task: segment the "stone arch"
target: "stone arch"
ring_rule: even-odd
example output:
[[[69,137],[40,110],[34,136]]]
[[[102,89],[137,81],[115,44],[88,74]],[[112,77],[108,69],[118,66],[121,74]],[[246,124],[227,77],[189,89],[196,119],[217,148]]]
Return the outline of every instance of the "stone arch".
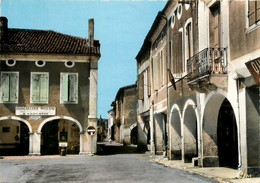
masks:
[[[170,142],[170,152],[171,150],[170,157],[172,159],[181,159],[182,149],[182,140],[181,129],[182,129],[181,125],[181,121],[182,117],[180,109],[178,105],[176,104],[174,104],[171,109],[169,121]]]
[[[41,139],[41,132],[44,125],[49,122],[62,119],[65,120],[66,120],[76,123],[79,129],[80,136],[79,143],[80,147],[79,148],[79,153],[80,155],[83,151],[83,137],[84,133],[83,128],[79,121],[71,117],[67,116],[52,116],[54,117],[50,117],[41,122],[41,123],[38,128],[39,139]],[[40,151],[40,147],[37,148],[39,148],[39,152]],[[40,146],[40,144],[38,145]]]
[[[28,127],[29,129],[29,133],[32,133],[32,128],[29,122],[26,120],[22,118],[15,116],[2,116],[4,117],[0,117],[0,121],[7,120],[15,120],[24,122]]]
[[[42,128],[44,125],[45,124],[48,122],[55,120],[62,119],[74,122],[78,125],[80,132],[81,133],[83,132],[83,128],[79,121],[78,121],[75,119],[71,117],[67,116],[52,116],[54,117],[50,117],[41,122],[41,123],[38,128],[38,133],[40,133],[42,129]]]
[[[135,123],[130,126],[130,131],[133,131],[131,130],[137,126],[137,123]]]
[[[204,107],[202,110],[202,114],[201,118],[202,122],[202,152],[203,166],[207,167],[208,166],[219,166],[218,147],[218,123],[219,113],[223,104],[224,100],[228,101],[234,113],[235,119],[238,119],[237,118],[236,113],[235,115],[234,104],[233,106],[231,100],[229,100],[227,93],[223,91],[219,91],[215,92],[211,92],[206,98]],[[238,127],[237,120],[235,122],[236,127]],[[238,128],[237,129],[236,133],[238,134]]]
[[[184,106],[182,115],[183,119],[183,151],[182,158],[184,161],[185,162],[191,162],[192,158],[194,157],[198,157],[198,151],[199,143],[198,145],[199,139],[199,116],[198,112],[197,107],[194,101],[190,99],[188,99],[185,104]]]

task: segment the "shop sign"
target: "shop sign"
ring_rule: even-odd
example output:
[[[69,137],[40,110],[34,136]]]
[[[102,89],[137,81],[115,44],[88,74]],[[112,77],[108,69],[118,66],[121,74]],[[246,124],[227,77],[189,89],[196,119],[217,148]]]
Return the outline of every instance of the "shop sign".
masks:
[[[18,115],[37,116],[51,116],[56,114],[56,107],[16,107],[15,110],[15,114]]]
[[[259,76],[260,72],[260,58],[257,58],[257,59],[250,61],[246,63],[245,63],[248,69],[252,75],[255,81],[256,85],[260,85],[260,81],[258,80],[260,80]]]

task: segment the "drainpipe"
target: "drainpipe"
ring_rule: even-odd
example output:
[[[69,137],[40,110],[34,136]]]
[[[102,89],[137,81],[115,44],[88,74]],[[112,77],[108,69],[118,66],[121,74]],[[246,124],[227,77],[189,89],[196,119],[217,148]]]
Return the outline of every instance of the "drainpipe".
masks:
[[[171,153],[167,151],[171,150],[170,149],[170,147],[171,143],[169,146],[170,138],[170,122],[169,118],[170,112],[169,113],[170,105],[169,96],[168,77],[168,72],[167,74],[169,67],[169,54],[168,56],[169,50],[169,32],[168,27],[169,29],[168,20],[164,13],[163,13],[161,17],[166,21],[166,67],[167,65],[166,71],[167,75],[166,73],[166,85],[167,89],[166,93],[167,92],[166,96],[167,102],[167,119],[166,119],[168,122],[168,135],[167,133],[168,137],[166,146],[166,156],[168,156],[168,158],[171,158]]]

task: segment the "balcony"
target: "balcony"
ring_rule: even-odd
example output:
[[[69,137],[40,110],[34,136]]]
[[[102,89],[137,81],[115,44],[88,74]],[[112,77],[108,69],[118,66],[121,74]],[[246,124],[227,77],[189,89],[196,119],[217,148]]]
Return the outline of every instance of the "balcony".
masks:
[[[227,62],[228,64],[227,57],[227,53],[226,48],[206,48],[187,60],[188,82],[188,84],[193,85],[193,84],[202,82],[204,80],[208,80],[210,76],[222,75],[227,73]]]

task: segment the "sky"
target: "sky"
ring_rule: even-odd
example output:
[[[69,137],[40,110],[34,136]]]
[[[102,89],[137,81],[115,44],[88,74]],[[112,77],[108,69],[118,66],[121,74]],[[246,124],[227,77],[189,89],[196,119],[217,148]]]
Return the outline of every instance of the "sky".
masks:
[[[143,43],[145,37],[152,25],[158,11],[162,10],[166,3],[166,0],[112,0],[114,1],[106,0],[0,0],[0,7],[1,5],[0,15],[8,17],[8,28],[15,28],[53,30],[62,33],[87,38],[88,34],[88,19],[93,18],[95,23],[94,34],[94,38],[100,41],[101,45],[101,57],[98,62],[98,117],[107,118],[107,111],[111,109],[111,104],[115,97],[119,88],[128,85],[135,84],[137,76],[137,66],[135,58],[139,51]]]

